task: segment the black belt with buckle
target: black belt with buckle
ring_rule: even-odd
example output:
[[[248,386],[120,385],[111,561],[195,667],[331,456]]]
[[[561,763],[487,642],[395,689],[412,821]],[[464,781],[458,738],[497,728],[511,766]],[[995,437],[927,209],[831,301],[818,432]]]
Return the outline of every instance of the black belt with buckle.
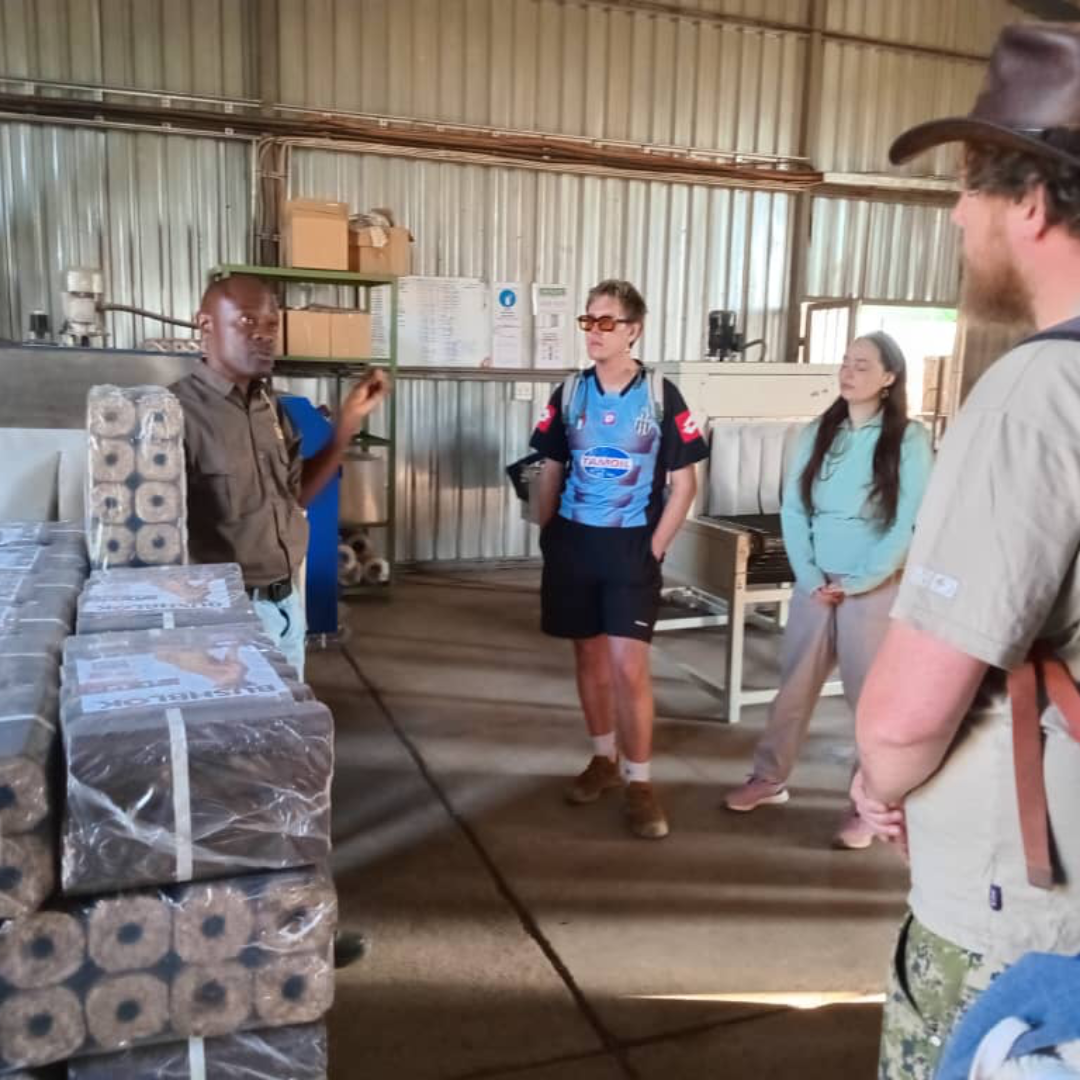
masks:
[[[246,592],[252,600],[266,600],[276,603],[283,601],[291,595],[293,590],[293,585],[291,579],[282,579],[265,586],[248,588]]]

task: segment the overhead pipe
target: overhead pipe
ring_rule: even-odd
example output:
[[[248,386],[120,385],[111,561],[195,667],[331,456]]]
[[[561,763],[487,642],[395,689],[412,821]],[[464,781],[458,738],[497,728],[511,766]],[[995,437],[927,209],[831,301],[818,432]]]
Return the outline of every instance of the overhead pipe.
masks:
[[[191,109],[156,109],[134,104],[0,94],[0,112],[31,122],[52,123],[74,120],[131,125],[212,135],[313,139],[383,148],[372,152],[388,153],[391,147],[404,152],[423,152],[446,159],[447,155],[467,155],[467,160],[480,163],[559,168],[564,172],[598,167],[612,173],[690,182],[786,191],[809,189],[822,181],[824,175],[799,159],[768,159],[747,155],[724,155],[695,150],[679,152],[569,136],[459,128],[451,125],[351,118],[313,112],[291,112],[287,114],[223,113]]]

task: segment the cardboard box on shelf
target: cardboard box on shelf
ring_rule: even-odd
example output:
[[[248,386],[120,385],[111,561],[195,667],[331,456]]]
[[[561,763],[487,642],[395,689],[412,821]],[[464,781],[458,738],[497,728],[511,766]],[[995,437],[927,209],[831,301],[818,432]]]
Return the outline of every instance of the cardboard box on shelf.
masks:
[[[371,356],[372,348],[372,319],[370,313],[349,310],[329,312],[330,320],[330,356],[336,359],[364,359]]]
[[[347,204],[334,201],[310,199],[292,199],[285,203],[284,247],[285,265],[297,268],[335,270],[346,271],[349,267],[349,218]]]
[[[294,357],[324,358],[331,356],[331,313],[326,310],[316,309],[294,310],[290,309],[286,313],[286,322],[285,338],[287,354]]]
[[[349,267],[354,272],[395,276],[406,276],[412,273],[412,233],[407,229],[396,225],[391,210],[378,209],[350,218],[349,249]]]

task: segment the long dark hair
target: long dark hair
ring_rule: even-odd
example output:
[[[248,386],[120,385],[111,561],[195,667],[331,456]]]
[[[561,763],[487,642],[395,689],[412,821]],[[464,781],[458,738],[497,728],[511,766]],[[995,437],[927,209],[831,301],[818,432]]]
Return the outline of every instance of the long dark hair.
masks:
[[[882,332],[874,332],[855,339],[868,342],[875,346],[885,370],[895,376],[882,405],[882,426],[873,457],[873,480],[868,499],[883,530],[888,528],[895,522],[899,496],[901,448],[908,421],[907,413],[906,362],[900,347],[892,337]],[[813,513],[813,487],[840,428],[849,415],[848,403],[839,396],[822,415],[810,458],[800,477],[800,493],[808,513]]]

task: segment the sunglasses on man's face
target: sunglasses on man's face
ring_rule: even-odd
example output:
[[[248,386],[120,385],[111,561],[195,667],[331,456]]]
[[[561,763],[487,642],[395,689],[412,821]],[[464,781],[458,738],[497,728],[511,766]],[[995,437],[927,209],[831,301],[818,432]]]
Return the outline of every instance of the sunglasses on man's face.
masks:
[[[586,332],[592,331],[594,327],[602,332],[613,332],[618,324],[630,324],[632,320],[622,318],[618,319],[608,315],[596,316],[585,314],[577,317],[577,322],[580,329]]]

